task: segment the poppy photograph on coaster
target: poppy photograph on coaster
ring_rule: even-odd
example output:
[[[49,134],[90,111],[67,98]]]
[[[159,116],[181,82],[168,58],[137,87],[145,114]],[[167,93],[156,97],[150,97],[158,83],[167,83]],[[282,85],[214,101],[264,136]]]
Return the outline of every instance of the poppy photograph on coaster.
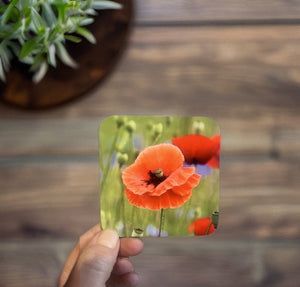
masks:
[[[112,116],[103,120],[99,128],[100,196],[100,220],[102,227],[116,230],[120,237],[136,237],[151,236],[155,237],[176,236],[198,236],[209,235],[217,229],[219,218],[219,181],[220,147],[221,137],[219,127],[215,121],[207,117],[138,116]]]

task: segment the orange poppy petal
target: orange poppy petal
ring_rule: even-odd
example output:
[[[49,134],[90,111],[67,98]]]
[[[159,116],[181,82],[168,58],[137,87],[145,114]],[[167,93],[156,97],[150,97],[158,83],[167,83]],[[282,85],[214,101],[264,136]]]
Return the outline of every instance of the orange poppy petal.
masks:
[[[176,170],[166,179],[158,185],[155,189],[152,194],[156,196],[158,196],[171,189],[175,186],[179,186],[184,184],[194,173],[194,167],[181,167]]]
[[[182,185],[178,186],[174,186],[172,189],[173,192],[179,195],[184,196],[188,194],[189,194],[194,187],[198,185],[200,180],[201,176],[197,174],[193,174],[193,175],[189,177],[187,181]]]
[[[168,176],[169,175],[183,164],[184,158],[179,148],[173,145],[169,144],[158,144],[160,145],[151,146],[147,148],[141,152],[136,160],[135,164],[142,164],[146,170],[154,172],[158,168],[163,170],[164,175]]]
[[[132,164],[132,165],[126,168],[122,173],[122,179],[127,188],[129,188],[133,193],[142,195],[142,194],[153,191],[154,190],[154,186],[152,185],[148,185],[146,181],[149,177],[148,172],[142,165],[138,164]]]
[[[174,193],[170,190],[166,192],[160,196],[151,196],[147,194],[139,195],[137,195],[132,192],[128,189],[125,189],[126,196],[130,203],[138,207],[151,209],[152,210],[158,210],[164,208],[176,208],[182,205],[189,199],[192,194],[191,191],[188,195],[184,196],[180,196]]]

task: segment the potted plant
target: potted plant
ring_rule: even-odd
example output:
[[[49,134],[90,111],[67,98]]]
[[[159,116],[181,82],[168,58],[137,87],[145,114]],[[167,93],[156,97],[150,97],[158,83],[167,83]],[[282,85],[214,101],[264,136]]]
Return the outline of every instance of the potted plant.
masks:
[[[16,85],[18,81],[18,77],[16,75],[9,77],[15,67],[27,74],[25,78],[31,80],[30,89],[37,89],[31,85],[40,83],[50,69],[50,75],[57,72],[57,67],[61,68],[62,64],[72,68],[82,68],[80,61],[80,57],[74,59],[71,52],[75,51],[75,55],[80,53],[76,52],[77,45],[81,52],[86,52],[82,47],[82,42],[90,44],[96,44],[97,40],[102,40],[93,29],[93,23],[106,13],[99,10],[110,10],[115,11],[124,8],[121,0],[117,2],[102,0],[47,0],[43,1],[33,0],[0,0],[0,81],[4,82],[6,86],[11,84]],[[126,7],[128,1],[123,1]],[[107,33],[102,30],[102,34]]]

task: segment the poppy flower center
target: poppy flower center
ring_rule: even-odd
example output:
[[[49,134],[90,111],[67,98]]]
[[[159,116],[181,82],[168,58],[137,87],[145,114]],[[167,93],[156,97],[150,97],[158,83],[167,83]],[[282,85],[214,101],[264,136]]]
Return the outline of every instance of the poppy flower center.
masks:
[[[146,182],[148,185],[153,184],[155,187],[165,180],[167,177],[163,174],[163,170],[159,168],[160,169],[156,169],[154,172],[150,171],[148,173],[149,177],[150,177]]]

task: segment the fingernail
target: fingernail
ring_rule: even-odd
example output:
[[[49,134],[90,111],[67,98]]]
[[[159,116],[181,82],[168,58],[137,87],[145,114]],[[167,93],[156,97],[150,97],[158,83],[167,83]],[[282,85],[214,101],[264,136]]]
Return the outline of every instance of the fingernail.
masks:
[[[113,249],[115,248],[119,240],[119,237],[116,231],[107,229],[109,230],[103,230],[98,238],[97,243],[106,247]]]

